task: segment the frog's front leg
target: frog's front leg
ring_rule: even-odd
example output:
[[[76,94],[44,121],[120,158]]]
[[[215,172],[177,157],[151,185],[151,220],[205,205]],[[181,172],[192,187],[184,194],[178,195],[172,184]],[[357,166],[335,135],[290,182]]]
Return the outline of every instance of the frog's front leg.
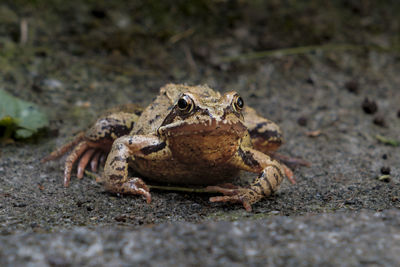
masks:
[[[143,195],[149,204],[151,200],[151,196],[148,188],[144,182],[139,178],[135,177],[131,178],[128,173],[128,161],[137,158],[152,160],[153,159],[162,160],[171,157],[171,152],[166,146],[165,142],[161,140],[156,136],[152,135],[136,135],[132,136],[126,136],[116,139],[108,156],[105,166],[102,181],[105,185],[106,189],[112,192],[124,194],[136,194]]]
[[[239,148],[232,161],[234,167],[247,171],[259,174],[249,187],[239,187],[235,188],[222,186],[210,186],[206,188],[210,192],[218,192],[224,194],[224,196],[211,197],[210,202],[225,202],[242,203],[244,207],[247,211],[251,211],[251,205],[272,194],[277,190],[285,175],[290,175],[283,165],[282,165],[277,161],[271,158],[267,155],[254,149],[245,147],[247,148]]]

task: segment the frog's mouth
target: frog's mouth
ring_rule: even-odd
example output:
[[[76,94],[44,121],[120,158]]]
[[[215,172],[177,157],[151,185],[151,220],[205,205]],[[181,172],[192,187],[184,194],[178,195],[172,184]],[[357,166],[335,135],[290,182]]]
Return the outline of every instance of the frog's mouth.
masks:
[[[208,119],[210,120],[205,120],[193,122],[193,123],[185,121],[172,123],[168,125],[160,127],[158,131],[160,135],[163,135],[168,137],[181,136],[208,135],[209,136],[219,136],[224,135],[231,136],[235,136],[238,138],[242,138],[245,134],[247,130],[243,123],[239,120],[224,120]]]

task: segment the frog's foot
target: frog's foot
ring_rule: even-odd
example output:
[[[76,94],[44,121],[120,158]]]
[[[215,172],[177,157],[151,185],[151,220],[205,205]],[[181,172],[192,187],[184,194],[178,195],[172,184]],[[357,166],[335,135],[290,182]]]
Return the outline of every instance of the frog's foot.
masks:
[[[84,175],[84,172],[90,161],[92,171],[96,172],[98,165],[99,161],[101,161],[101,156],[106,153],[100,147],[96,147],[93,143],[85,140],[76,145],[72,152],[68,156],[65,163],[64,176],[64,186],[68,187],[71,179],[71,175],[74,164],[78,161],[77,174],[77,178],[82,179]]]
[[[206,192],[216,192],[221,193],[225,196],[218,196],[209,198],[210,202],[220,202],[241,203],[247,212],[251,212],[252,208],[251,209],[251,204],[255,203],[261,198],[256,191],[250,188],[243,188],[235,186],[234,187],[222,185],[223,186],[210,186],[206,187]]]
[[[85,132],[80,133],[70,142],[53,152],[48,156],[41,160],[42,163],[56,159],[67,153],[68,151],[72,150],[65,163],[64,178],[64,186],[68,186],[71,178],[71,175],[74,164],[78,162],[77,172],[77,176],[80,180],[83,177],[85,169],[90,162],[90,164],[92,171],[96,172],[99,165],[104,165],[105,159],[109,152],[115,139],[129,133],[133,126],[135,121],[138,117],[137,115],[125,112],[121,110],[121,112],[108,114],[107,116],[99,118],[94,125]]]
[[[141,195],[145,197],[147,204],[151,203],[151,195],[148,187],[142,179],[135,177],[137,178],[132,178],[128,181],[123,183],[110,184],[106,184],[107,189],[111,191],[112,192],[124,194]]]
[[[100,162],[100,165],[104,165],[104,157],[106,156],[106,152],[104,150],[96,148],[90,148],[90,144],[89,147],[80,158],[77,170],[77,178],[81,179],[82,178],[83,178],[84,171],[86,168],[90,160],[90,162],[91,169],[93,172],[97,172],[98,166]]]
[[[296,180],[292,171],[290,168],[283,164],[281,164],[282,167],[287,178],[292,184],[296,184]]]
[[[97,143],[93,142],[87,140],[84,132],[81,132],[70,142],[66,144],[54,151],[52,153],[41,160],[41,163],[44,163],[48,161],[54,160],[62,156],[72,149],[72,151],[67,158],[65,163],[64,176],[64,186],[66,187],[70,184],[72,170],[75,163],[79,160],[77,171],[77,178],[82,179],[84,174],[84,171],[89,162],[91,167],[92,171],[97,172],[98,167],[99,163],[104,165],[105,157],[110,145],[104,142]]]

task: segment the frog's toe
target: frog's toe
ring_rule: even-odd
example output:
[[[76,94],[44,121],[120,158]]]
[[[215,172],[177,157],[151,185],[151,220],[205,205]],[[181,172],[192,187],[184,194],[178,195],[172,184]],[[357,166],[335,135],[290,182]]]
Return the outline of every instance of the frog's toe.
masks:
[[[138,178],[131,178],[130,180],[121,184],[117,183],[118,184],[106,184],[106,187],[111,191],[116,193],[127,194],[137,195],[141,195],[145,198],[147,203],[151,203],[152,198],[148,187],[142,179]]]
[[[72,152],[68,156],[65,163],[64,176],[64,186],[67,187],[68,187],[71,177],[72,169],[74,164],[79,158],[88,148],[88,146],[87,142],[83,141],[77,145]]]
[[[143,191],[138,194],[140,194],[144,196],[146,200],[146,203],[149,204],[150,204],[152,199],[151,198],[151,194],[147,191],[140,189]]]
[[[104,166],[106,161],[107,155],[108,154],[102,153],[100,156],[100,160],[99,161],[101,166]]]
[[[83,155],[80,160],[78,165],[77,172],[77,177],[78,179],[82,179],[84,174],[84,170],[85,170],[87,165],[89,162],[89,161],[95,152],[95,149],[88,149]]]
[[[293,172],[290,168],[283,164],[280,165],[283,167],[285,174],[287,178],[292,184],[296,184],[296,180],[294,176]]]
[[[237,203],[241,203],[247,212],[251,212],[252,210],[250,201],[247,198],[240,194],[235,194],[237,195],[229,195],[212,197],[209,199],[211,203],[212,202],[224,202]]]
[[[128,185],[131,190],[130,192],[134,194],[138,194],[144,196],[146,199],[147,204],[151,203],[151,195],[149,191],[149,189],[142,179],[138,178],[135,178],[128,182]]]
[[[64,171],[64,182],[63,180],[64,187],[68,187],[71,179],[72,165],[70,166],[65,166]]]
[[[252,204],[258,201],[259,198],[254,190],[247,188],[241,188],[237,186],[230,184],[226,184],[218,186],[209,186],[205,188],[209,192],[214,192],[221,193],[225,196],[218,196],[209,198],[210,202],[224,202],[237,203],[241,203],[247,211],[252,211],[251,204]]]
[[[100,160],[100,156],[102,155],[102,151],[96,151],[92,158],[90,163],[91,169],[93,172],[97,172],[98,168],[98,164]]]

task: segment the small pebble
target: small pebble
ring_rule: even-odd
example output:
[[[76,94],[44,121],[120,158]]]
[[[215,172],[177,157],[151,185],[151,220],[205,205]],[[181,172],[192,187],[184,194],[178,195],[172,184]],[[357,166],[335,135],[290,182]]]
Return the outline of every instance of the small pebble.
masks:
[[[371,100],[370,101],[368,97],[366,97],[363,102],[362,105],[362,107],[365,113],[370,114],[375,114],[378,109],[378,107],[375,101]]]
[[[31,87],[33,91],[34,91],[38,93],[42,92],[43,90],[43,89],[39,84],[35,83],[33,83]]]
[[[47,57],[47,52],[43,50],[40,50],[35,52],[35,56],[44,58]]]
[[[95,17],[100,19],[104,19],[107,15],[106,11],[102,9],[96,8],[91,10],[91,15]]]
[[[390,182],[391,178],[390,175],[383,175],[377,178],[379,179],[377,180],[382,181],[387,183]]]
[[[391,171],[390,167],[386,166],[384,166],[380,169],[382,170],[380,170],[383,175],[389,175]]]
[[[383,116],[377,115],[379,116],[377,116],[373,119],[373,123],[378,126],[383,127],[387,127],[387,125],[386,121]]]
[[[114,220],[118,222],[126,222],[126,216],[123,215],[121,216],[114,217]]]
[[[359,83],[357,81],[353,80],[349,81],[345,83],[345,88],[350,92],[356,94],[358,94],[359,90]]]
[[[86,207],[87,211],[92,211],[94,208],[92,206],[88,206]]]
[[[63,83],[60,81],[56,79],[52,79],[51,78],[43,80],[43,85],[49,88],[50,89],[57,89],[63,87]]]
[[[14,203],[13,206],[16,207],[26,207],[27,205],[28,204],[24,203],[20,202],[22,203]]]
[[[303,117],[299,117],[297,121],[297,123],[301,126],[306,126],[307,124],[307,118],[302,116]]]
[[[382,157],[382,159],[386,160],[388,158],[387,155],[388,154],[383,154]]]

